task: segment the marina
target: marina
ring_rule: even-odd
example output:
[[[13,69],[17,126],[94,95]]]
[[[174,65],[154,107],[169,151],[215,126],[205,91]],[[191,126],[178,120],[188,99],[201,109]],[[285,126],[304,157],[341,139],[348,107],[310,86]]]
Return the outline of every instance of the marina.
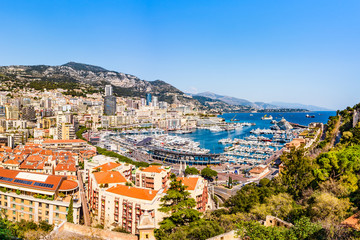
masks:
[[[226,114],[218,116],[224,120],[214,124],[202,124],[193,129],[180,129],[172,131],[168,131],[158,128],[152,128],[136,129],[113,132],[109,132],[102,134],[100,142],[106,142],[111,143],[101,147],[124,153],[129,152],[141,152],[150,161],[158,161],[174,164],[184,163],[190,165],[217,165],[222,163],[237,164],[248,164],[253,165],[262,164],[277,152],[283,148],[286,143],[299,136],[304,129],[296,126],[302,126],[311,122],[304,113],[286,113],[267,115],[257,113],[245,114]],[[297,124],[291,124],[286,118],[292,118],[292,114],[302,116],[296,119],[291,120]],[[324,123],[327,117],[324,113],[319,113],[323,118]],[[308,122],[303,121],[305,118]]]

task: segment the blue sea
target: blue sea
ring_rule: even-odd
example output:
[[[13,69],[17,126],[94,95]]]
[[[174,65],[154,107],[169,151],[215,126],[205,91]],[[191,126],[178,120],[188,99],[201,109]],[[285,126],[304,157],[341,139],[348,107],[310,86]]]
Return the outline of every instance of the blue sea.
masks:
[[[289,122],[307,126],[310,122],[316,122],[327,123],[329,117],[337,115],[335,111],[321,111],[317,112],[300,112],[278,113],[228,113],[218,116],[224,118],[226,122],[230,122],[231,119],[235,119],[240,120],[237,122],[247,122],[254,123],[257,125],[248,127],[244,127],[240,130],[227,131],[217,132],[212,132],[206,129],[197,129],[195,132],[187,134],[181,134],[178,136],[186,137],[192,139],[193,141],[200,142],[200,146],[203,148],[209,149],[211,153],[223,153],[225,145],[219,144],[218,141],[224,138],[238,138],[242,139],[250,135],[250,131],[257,128],[264,129],[264,128],[268,129],[272,125],[270,120],[260,120],[265,115],[271,115],[275,121],[280,121],[283,117]],[[306,118],[307,114],[316,116],[314,118]]]

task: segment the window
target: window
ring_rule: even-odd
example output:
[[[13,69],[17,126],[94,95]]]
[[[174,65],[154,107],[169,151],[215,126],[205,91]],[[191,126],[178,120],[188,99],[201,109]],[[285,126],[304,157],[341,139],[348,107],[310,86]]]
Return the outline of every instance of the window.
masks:
[[[39,203],[39,207],[42,207],[42,203]]]
[[[34,217],[30,214],[29,217],[31,219]]]
[[[59,206],[56,206],[56,210],[59,210]]]
[[[32,212],[33,212],[33,208],[29,208],[29,211]]]
[[[29,205],[33,205],[33,201],[29,201]]]
[[[49,204],[46,204],[46,208],[49,208]]]
[[[16,205],[14,203],[12,207],[15,208],[16,208]]]
[[[13,215],[16,215],[16,211],[13,211]]]
[[[58,217],[59,217],[59,213],[56,213],[55,216]]]
[[[7,200],[7,196],[5,194],[4,199]]]
[[[21,210],[24,211],[24,207],[21,207]]]
[[[24,199],[21,199],[21,203],[24,203]]]
[[[145,237],[147,239],[149,239],[149,234],[146,234]]]
[[[44,212],[47,214],[45,215],[49,215],[49,211]]]

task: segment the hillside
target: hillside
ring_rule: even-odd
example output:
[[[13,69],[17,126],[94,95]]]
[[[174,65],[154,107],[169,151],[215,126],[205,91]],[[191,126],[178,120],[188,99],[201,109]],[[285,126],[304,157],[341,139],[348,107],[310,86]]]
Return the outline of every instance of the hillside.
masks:
[[[165,101],[172,103],[175,98],[182,103],[186,104],[193,107],[203,107],[199,102],[186,95],[181,91],[173,86],[161,80],[149,81],[143,80],[133,75],[114,71],[107,70],[101,67],[73,62],[70,62],[60,66],[37,65],[33,66],[4,66],[0,67],[0,81],[9,89],[16,87],[28,87],[38,89],[36,90],[62,88],[67,89],[70,94],[74,92],[74,89],[82,89],[84,93],[90,92],[102,92],[106,84],[111,84],[114,88],[114,95],[127,97],[129,96],[136,97],[145,97],[147,93],[158,96],[160,101]]]

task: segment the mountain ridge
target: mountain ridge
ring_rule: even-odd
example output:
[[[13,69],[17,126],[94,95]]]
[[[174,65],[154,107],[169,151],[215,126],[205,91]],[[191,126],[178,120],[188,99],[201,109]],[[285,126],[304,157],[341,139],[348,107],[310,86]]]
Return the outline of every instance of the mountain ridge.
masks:
[[[248,100],[229,96],[217,94],[209,91],[205,91],[207,92],[195,93],[197,94],[192,94],[192,96],[200,96],[210,98],[215,100],[219,100],[232,105],[237,105],[256,108],[257,109],[303,109],[311,111],[330,111],[332,110],[327,108],[311,105],[307,105],[299,103],[273,102],[268,103],[262,102],[252,102]]]

